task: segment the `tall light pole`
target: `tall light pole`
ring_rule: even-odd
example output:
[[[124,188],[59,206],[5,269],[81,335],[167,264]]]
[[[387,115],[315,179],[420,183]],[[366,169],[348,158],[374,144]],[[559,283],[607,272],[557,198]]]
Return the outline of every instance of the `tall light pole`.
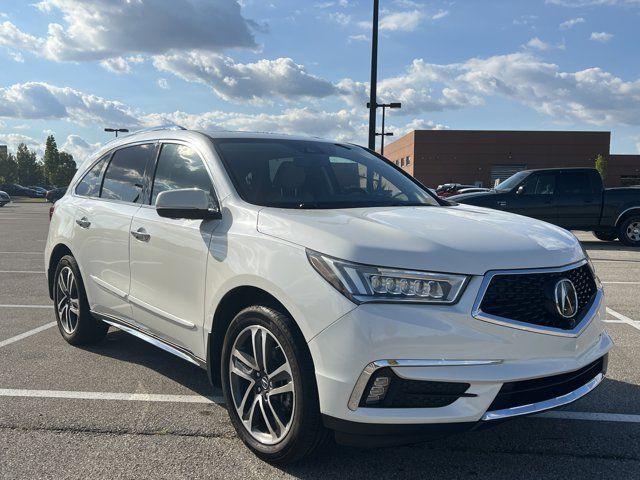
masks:
[[[104,128],[104,131],[107,132],[111,133],[115,132],[115,137],[117,138],[119,132],[124,133],[130,132],[128,131],[130,130],[123,128]]]
[[[382,109],[382,128],[381,132],[375,132],[375,136],[381,136],[381,155],[384,155],[384,140],[385,136],[393,136],[393,132],[385,132],[385,118],[386,108],[398,109],[402,107],[400,102],[393,102],[386,104],[376,104],[376,108],[381,107]],[[370,108],[370,103],[368,103],[366,107]]]
[[[368,103],[369,113],[369,125],[368,146],[370,150],[375,150],[376,124],[377,92],[377,64],[378,42],[378,22],[379,0],[374,0],[373,5],[372,39],[371,79],[370,82],[370,102]]]

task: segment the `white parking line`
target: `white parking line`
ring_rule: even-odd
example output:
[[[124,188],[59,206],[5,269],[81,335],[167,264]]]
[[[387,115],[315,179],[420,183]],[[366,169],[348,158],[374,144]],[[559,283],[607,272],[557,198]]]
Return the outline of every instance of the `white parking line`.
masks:
[[[628,281],[604,281],[606,282],[600,282],[605,285],[610,284],[629,285],[640,285],[640,282]]]
[[[19,270],[0,270],[0,274],[43,274],[46,272],[42,271],[33,271],[29,270],[25,271]]]
[[[43,255],[43,252],[34,252],[14,251],[0,251],[0,254],[5,254],[7,255],[11,254],[30,255]]]
[[[600,421],[613,422],[636,423],[640,423],[640,415],[630,414],[599,413],[595,412],[583,412],[561,411],[551,411],[549,412],[544,412],[536,415],[536,417],[543,418],[547,418],[573,420]]]
[[[51,322],[44,325],[28,331],[0,342],[0,348],[21,340],[28,337],[41,332],[50,328],[56,325],[56,322]]]
[[[640,322],[631,319],[622,314],[615,311],[608,307],[606,308],[606,312],[615,317],[623,323],[625,323],[639,330],[640,330]]]
[[[51,305],[37,305],[15,304],[0,304],[0,308],[23,308],[44,309],[50,309],[54,307]]]
[[[200,395],[176,395],[154,394],[132,393],[96,392],[44,390],[2,389],[0,389],[0,397],[58,398],[65,399],[105,400],[155,402],[196,403],[224,403],[223,397],[215,396],[208,397]]]

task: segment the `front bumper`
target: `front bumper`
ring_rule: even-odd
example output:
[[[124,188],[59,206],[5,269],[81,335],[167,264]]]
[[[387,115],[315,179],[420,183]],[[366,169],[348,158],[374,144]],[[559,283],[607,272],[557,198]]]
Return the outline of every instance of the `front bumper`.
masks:
[[[309,342],[316,370],[321,412],[329,419],[328,424],[371,424],[378,427],[458,424],[462,427],[490,420],[489,408],[505,383],[547,377],[575,371],[605,356],[612,346],[612,341],[603,329],[605,310],[602,302],[595,308],[591,319],[578,336],[559,336],[511,328],[478,320],[469,315],[480,281],[476,279],[471,281],[463,298],[454,306],[433,306],[370,304],[361,305],[337,321]],[[404,379],[421,381],[460,382],[469,383],[468,396],[461,397],[448,405],[435,408],[372,408],[359,405],[367,380],[362,378],[381,367],[391,367],[394,374]],[[588,386],[567,397],[509,412],[500,412],[500,418],[530,413],[556,407],[574,400],[594,389],[602,377],[587,380]]]

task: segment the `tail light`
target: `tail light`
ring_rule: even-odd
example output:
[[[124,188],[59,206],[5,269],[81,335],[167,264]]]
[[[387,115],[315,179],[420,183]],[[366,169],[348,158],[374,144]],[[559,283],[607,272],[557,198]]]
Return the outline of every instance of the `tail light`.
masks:
[[[53,215],[55,208],[55,207],[56,206],[52,205],[49,210],[49,218],[50,222]]]

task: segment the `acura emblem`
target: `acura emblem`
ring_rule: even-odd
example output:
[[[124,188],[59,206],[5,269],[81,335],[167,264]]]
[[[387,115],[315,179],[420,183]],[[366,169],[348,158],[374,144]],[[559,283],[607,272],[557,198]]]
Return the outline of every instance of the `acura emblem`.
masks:
[[[556,283],[554,291],[555,297],[556,310],[561,316],[568,319],[572,318],[576,315],[578,308],[578,302],[577,293],[574,285],[570,280],[565,278],[560,280]]]

